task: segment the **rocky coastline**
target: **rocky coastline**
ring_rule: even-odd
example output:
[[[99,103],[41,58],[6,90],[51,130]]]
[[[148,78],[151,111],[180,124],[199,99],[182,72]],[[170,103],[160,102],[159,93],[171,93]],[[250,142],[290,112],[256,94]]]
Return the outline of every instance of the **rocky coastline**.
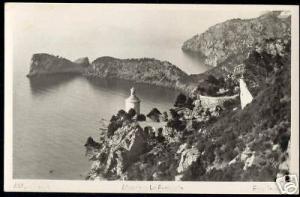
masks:
[[[261,84],[257,95],[252,102],[242,110],[239,97],[232,97],[222,105],[210,106],[201,102],[201,97],[188,97],[184,95],[178,95],[173,108],[166,112],[155,113],[157,117],[150,119],[160,122],[159,125],[141,121],[133,115],[128,114],[122,110],[112,117],[106,133],[102,134],[96,143],[90,136],[85,144],[88,157],[92,162],[92,167],[86,178],[88,180],[132,180],[165,181],[275,181],[276,177],[289,173],[288,163],[289,153],[290,125],[290,52],[287,46],[281,55],[272,53],[266,49],[262,50],[271,56],[258,57],[265,60],[273,57],[275,62],[269,61],[272,67],[268,75],[261,75],[260,80],[267,84]],[[258,62],[252,55],[245,60],[246,68],[245,75],[252,81],[251,76],[254,64],[262,68],[264,61]],[[155,109],[151,111],[160,111]]]
[[[281,12],[273,11],[256,18],[244,20],[234,19],[215,25],[202,34],[195,36],[184,43],[182,49],[187,52],[197,54],[205,59],[205,63],[215,67],[210,70],[199,75],[189,75],[167,61],[162,61],[150,58],[130,59],[121,59],[110,57],[100,57],[90,63],[87,58],[82,58],[74,62],[58,57],[45,54],[35,54],[32,59],[31,67],[28,77],[32,78],[40,75],[62,73],[73,73],[91,78],[116,78],[181,90],[184,94],[178,95],[173,107],[164,113],[155,108],[147,116],[140,118],[134,112],[130,113],[120,110],[112,117],[104,132],[96,139],[89,137],[85,144],[86,154],[92,165],[86,180],[114,180],[201,181],[274,181],[278,175],[289,174],[289,147],[291,131],[290,109],[291,105],[290,74],[291,70],[290,27],[290,16],[281,17]],[[243,78],[253,97],[253,101],[242,109],[240,102],[238,80],[241,76],[236,71],[236,67],[243,67]]]
[[[173,107],[168,112],[160,112],[158,108],[152,110],[157,117],[146,116],[161,123],[158,125],[139,121],[136,117],[120,111],[113,117],[109,124],[107,133],[102,134],[95,147],[94,139],[89,138],[86,144],[87,154],[92,162],[92,167],[86,179],[91,180],[101,180],[101,177],[110,180],[191,181],[275,181],[276,177],[289,174],[289,152],[291,129],[290,109],[291,105],[290,81],[291,63],[289,17],[280,18],[280,12],[271,12],[252,20],[245,20],[235,19],[213,27],[209,31],[235,23],[241,26],[246,25],[250,32],[254,29],[266,29],[267,37],[260,36],[259,32],[255,42],[248,37],[245,45],[241,45],[245,50],[240,49],[239,46],[221,49],[217,47],[220,38],[213,43],[217,48],[206,54],[208,63],[216,67],[202,74],[189,76],[189,80],[197,81],[197,88],[188,95],[178,95]],[[237,81],[241,76],[235,71],[235,67],[243,67],[243,78],[254,97],[252,102],[248,104],[242,109],[240,101],[238,96],[232,96],[239,92]],[[230,99],[212,106],[205,104],[201,97],[217,96]],[[243,42],[242,33],[236,31],[237,40]],[[194,42],[202,37],[196,36],[189,43]],[[241,50],[240,54],[236,54],[230,49]],[[185,46],[195,46],[198,51],[197,43],[193,45],[185,44]],[[216,57],[214,52],[222,55]]]
[[[118,79],[133,81],[137,83],[142,83],[180,90],[187,93],[190,92],[197,87],[196,81],[190,80],[189,75],[174,65],[169,62],[157,60],[153,58],[125,59],[120,59],[106,56],[98,58],[90,63],[87,57],[79,59],[73,62],[61,57],[42,53],[40,54],[35,54],[32,56],[29,74],[26,76],[30,78],[36,78],[43,75],[64,74],[76,74],[84,76],[88,78],[95,78]]]

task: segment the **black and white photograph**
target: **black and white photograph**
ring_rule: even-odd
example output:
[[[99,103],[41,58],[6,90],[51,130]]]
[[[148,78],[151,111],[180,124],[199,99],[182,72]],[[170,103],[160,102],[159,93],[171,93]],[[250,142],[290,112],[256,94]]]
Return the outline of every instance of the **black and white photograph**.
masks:
[[[171,4],[29,3],[5,3],[5,172],[5,191],[99,192],[160,193],[258,193],[295,194],[299,192],[299,7],[290,5],[213,5]]]

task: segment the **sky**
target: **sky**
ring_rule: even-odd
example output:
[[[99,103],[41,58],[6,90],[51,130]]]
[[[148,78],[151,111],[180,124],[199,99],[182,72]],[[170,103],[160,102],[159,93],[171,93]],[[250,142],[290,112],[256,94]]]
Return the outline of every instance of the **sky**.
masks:
[[[217,6],[213,7],[194,5],[150,5],[146,6],[140,5],[80,4],[6,4],[5,15],[7,28],[12,37],[13,47],[19,53],[30,54],[38,52],[44,52],[61,55],[72,60],[86,55],[92,59],[101,56],[105,48],[112,46],[137,48],[142,45],[146,45],[151,48],[151,45],[162,45],[177,46],[178,42],[181,43],[195,35],[203,32],[213,25],[234,18],[254,18],[265,12],[266,8],[253,7],[248,5],[242,6]]]

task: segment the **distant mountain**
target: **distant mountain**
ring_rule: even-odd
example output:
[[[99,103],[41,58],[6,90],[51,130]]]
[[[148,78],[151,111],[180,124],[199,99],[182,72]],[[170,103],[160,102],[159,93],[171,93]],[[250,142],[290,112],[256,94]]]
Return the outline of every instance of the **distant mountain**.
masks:
[[[283,15],[281,11],[271,11],[257,18],[251,19],[232,19],[215,25],[209,28],[208,30],[201,34],[193,36],[192,38],[184,42],[182,49],[185,52],[199,56],[203,59],[206,64],[213,66],[217,66],[227,61],[232,61],[237,63],[243,61],[247,56],[247,54],[255,43],[259,43],[267,39],[289,37],[291,29],[291,17],[288,15]]]

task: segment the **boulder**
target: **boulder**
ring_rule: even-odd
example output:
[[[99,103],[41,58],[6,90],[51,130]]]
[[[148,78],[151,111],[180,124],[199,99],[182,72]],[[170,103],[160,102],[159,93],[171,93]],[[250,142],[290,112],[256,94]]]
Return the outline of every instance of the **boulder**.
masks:
[[[114,135],[110,138],[108,140],[106,148],[109,152],[106,159],[104,163],[104,174],[109,174],[113,176],[114,175],[125,178],[125,176],[123,173],[125,168],[130,165],[137,160],[140,155],[145,151],[147,144],[147,135],[139,125],[135,123],[131,123],[122,127],[115,131]]]
[[[193,163],[197,161],[197,160],[200,156],[200,152],[199,151],[196,147],[191,147],[193,148],[186,149],[182,151],[181,156],[181,157],[177,170],[178,173],[182,173],[188,169]]]

